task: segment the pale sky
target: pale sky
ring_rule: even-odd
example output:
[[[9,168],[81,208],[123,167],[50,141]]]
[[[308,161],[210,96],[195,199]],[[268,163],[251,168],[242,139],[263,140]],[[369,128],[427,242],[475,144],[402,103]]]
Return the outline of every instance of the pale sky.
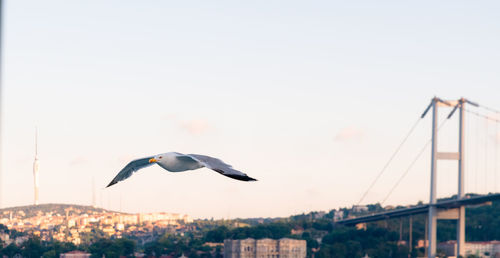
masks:
[[[39,127],[40,203],[60,203],[91,204],[93,177],[95,181],[98,206],[132,213],[161,211],[185,213],[198,218],[272,217],[350,206],[356,203],[434,95],[447,99],[464,97],[500,110],[500,3],[496,1],[246,1],[6,1],[4,8],[2,130],[2,208],[33,203],[34,130]],[[127,180],[108,189],[102,190],[123,166],[133,159],[170,151],[210,155],[221,159],[260,181],[247,183],[233,180],[207,169],[183,173],[169,173],[157,166],[142,170]],[[431,120],[426,116],[400,154],[363,203],[372,203],[381,201],[429,137]],[[385,204],[408,204],[428,200],[429,174],[429,155],[427,150]],[[445,164],[439,176],[438,195],[445,196],[454,193],[456,177],[453,165]],[[486,175],[466,185],[467,190],[495,191],[494,175]],[[483,165],[493,171],[497,166],[492,155],[487,164],[470,162],[473,170]],[[450,133],[441,141],[444,148],[453,146],[456,134]],[[454,131],[456,119],[446,125]],[[495,142],[485,148],[497,148]]]

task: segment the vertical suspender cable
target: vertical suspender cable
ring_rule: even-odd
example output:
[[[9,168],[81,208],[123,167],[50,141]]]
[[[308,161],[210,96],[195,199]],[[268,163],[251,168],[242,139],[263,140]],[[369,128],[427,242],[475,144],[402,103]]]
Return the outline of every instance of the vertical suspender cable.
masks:
[[[3,57],[2,53],[3,53],[2,48],[3,44],[2,39],[2,35],[3,29],[2,31],[3,21],[3,0],[0,0],[0,139],[1,139],[2,125],[3,127],[2,118],[2,107],[1,107],[3,103],[2,98],[2,69]],[[2,166],[1,157],[1,150],[2,146],[0,143],[0,209],[2,206],[2,196],[3,198],[2,191],[3,190],[2,183],[2,177],[1,164]],[[1,140],[0,141],[1,144]]]
[[[487,150],[488,144],[488,120],[486,119],[484,119],[485,123],[485,129],[484,127],[485,132],[484,137],[484,166],[485,184],[484,189],[486,194],[488,191],[488,183],[487,185],[488,179],[488,148]]]
[[[485,132],[484,137],[484,190],[486,195],[488,192],[488,119],[484,119],[484,124],[485,122],[484,128]]]
[[[478,187],[477,189],[478,181],[478,174],[479,168],[478,170],[479,162],[479,150],[478,146],[479,138],[479,132],[478,123],[479,125],[478,117],[476,117],[475,120],[476,120],[475,127],[475,150],[476,154],[475,169],[474,175],[475,177],[475,188],[474,192],[477,193]]]
[[[485,191],[488,191],[488,185],[496,192],[497,190],[498,157],[498,142],[500,139],[500,133],[498,130],[498,124],[500,123],[500,119],[494,117],[470,110],[465,110],[475,116],[476,121],[474,126],[476,127],[475,146],[474,151],[476,152],[475,169],[476,170],[474,174],[475,180],[476,189],[477,191],[479,173],[484,174],[479,171],[479,168],[483,169],[485,178],[484,183]],[[489,122],[495,122],[495,128],[493,136],[494,143],[492,147],[489,143],[491,134],[490,132]],[[484,119],[485,125],[484,129],[485,133],[482,138],[480,138],[479,127],[481,123],[479,119]],[[482,160],[480,156],[480,151],[483,147],[478,147],[481,142],[482,145],[484,141],[484,151],[485,152],[481,153],[484,156]],[[494,181],[488,184],[488,174],[490,168],[493,178],[489,178],[489,179]],[[500,114],[500,111],[497,111],[491,108],[484,108],[488,111],[493,112],[496,114]],[[483,167],[479,166],[480,159],[483,161]],[[491,161],[489,156],[493,156],[493,161]],[[491,148],[493,148],[493,153],[490,153]]]
[[[465,193],[470,192],[468,193],[472,192],[471,181],[472,183],[472,175],[470,172],[472,167],[470,161],[468,162],[466,162],[467,169],[465,170],[467,171],[466,175],[468,178],[469,179],[465,182],[466,184],[466,189]],[[466,129],[467,127],[466,136],[466,143],[467,141],[466,148],[469,150],[465,152],[468,154],[472,153],[471,150],[473,148],[471,148],[469,143],[472,141],[470,141],[471,137],[470,134],[471,128],[471,124],[470,119],[467,119],[466,122]]]
[[[494,152],[494,189],[495,194],[497,191],[496,185],[497,183],[497,157],[498,139],[498,135],[499,137],[498,130],[498,123],[496,123],[495,124],[494,142],[495,143]]]

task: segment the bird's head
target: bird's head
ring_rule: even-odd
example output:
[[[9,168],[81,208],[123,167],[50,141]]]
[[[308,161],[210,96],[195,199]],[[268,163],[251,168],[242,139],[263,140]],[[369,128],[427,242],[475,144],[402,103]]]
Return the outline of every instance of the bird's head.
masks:
[[[149,160],[149,163],[154,163],[158,162],[164,158],[163,155],[157,155],[155,156]]]

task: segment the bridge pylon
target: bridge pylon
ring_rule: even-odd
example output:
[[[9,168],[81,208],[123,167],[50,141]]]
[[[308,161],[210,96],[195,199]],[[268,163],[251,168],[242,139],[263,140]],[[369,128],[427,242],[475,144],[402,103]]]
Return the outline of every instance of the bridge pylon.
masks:
[[[432,126],[431,159],[430,197],[428,215],[427,233],[428,245],[428,258],[436,258],[436,250],[437,242],[436,237],[438,213],[436,189],[437,185],[437,160],[458,160],[458,184],[457,199],[462,199],[465,195],[464,189],[465,173],[465,160],[464,149],[465,140],[464,136],[465,114],[465,104],[467,103],[476,106],[478,105],[463,98],[455,101],[445,101],[438,98],[434,97],[429,105],[422,115],[422,119],[432,107]],[[453,109],[447,118],[449,119],[459,108],[459,123],[458,152],[439,152],[437,147],[438,117],[438,107],[452,107]],[[457,256],[461,255],[465,255],[465,206],[461,206],[457,208],[457,248],[456,252]]]

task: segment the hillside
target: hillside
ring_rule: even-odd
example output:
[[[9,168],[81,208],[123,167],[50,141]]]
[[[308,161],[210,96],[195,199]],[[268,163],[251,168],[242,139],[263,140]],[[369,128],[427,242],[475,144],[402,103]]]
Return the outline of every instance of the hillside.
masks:
[[[28,218],[33,217],[37,215],[52,212],[55,214],[64,215],[68,212],[72,215],[90,214],[110,212],[115,212],[99,208],[89,206],[70,204],[42,204],[38,205],[32,205],[12,207],[0,209],[0,216],[5,217],[10,216],[11,212],[18,217],[24,218]],[[114,213],[119,213],[118,211]]]
[[[322,212],[313,212],[281,218],[255,218],[228,220],[197,220],[190,224],[182,224],[175,227],[167,227],[140,225],[125,226],[119,233],[119,238],[104,232],[100,228],[116,229],[117,222],[107,221],[102,224],[90,224],[87,231],[74,228],[67,228],[71,231],[59,230],[66,225],[65,215],[95,214],[99,217],[99,213],[110,212],[106,210],[89,206],[65,204],[45,204],[36,206],[32,205],[0,209],[0,215],[4,218],[12,215],[18,223],[20,217],[28,218],[43,214],[45,218],[64,217],[59,219],[64,225],[53,230],[39,230],[41,238],[29,241],[41,241],[37,252],[41,253],[53,251],[60,252],[58,245],[76,237],[76,231],[81,241],[73,243],[65,243],[67,251],[78,249],[85,250],[99,257],[105,252],[131,252],[136,251],[143,252],[148,256],[155,254],[179,256],[183,254],[193,257],[216,257],[222,255],[222,246],[224,239],[267,238],[278,239],[283,237],[306,240],[308,257],[334,257],[363,257],[366,253],[371,257],[407,257],[410,252],[408,245],[409,235],[409,218],[404,218],[368,223],[365,228],[347,227],[334,224],[333,218],[339,213],[345,216],[360,215],[373,212],[386,211],[388,207],[382,207],[378,204],[368,205],[360,211],[356,211],[351,208],[344,208]],[[487,241],[500,239],[500,205],[500,201],[493,201],[487,205],[473,206],[466,208],[466,223],[467,241]],[[426,250],[418,243],[425,238],[426,213],[413,216],[412,243],[411,257],[423,256]],[[31,221],[24,221],[29,230],[20,232],[12,229],[9,233],[11,239],[24,237],[24,241],[19,245],[14,244],[0,248],[0,254],[8,255],[33,249],[28,240],[32,230]],[[456,222],[451,220],[439,220],[437,235],[439,243],[456,238]],[[64,234],[62,240],[57,240],[60,234]]]

